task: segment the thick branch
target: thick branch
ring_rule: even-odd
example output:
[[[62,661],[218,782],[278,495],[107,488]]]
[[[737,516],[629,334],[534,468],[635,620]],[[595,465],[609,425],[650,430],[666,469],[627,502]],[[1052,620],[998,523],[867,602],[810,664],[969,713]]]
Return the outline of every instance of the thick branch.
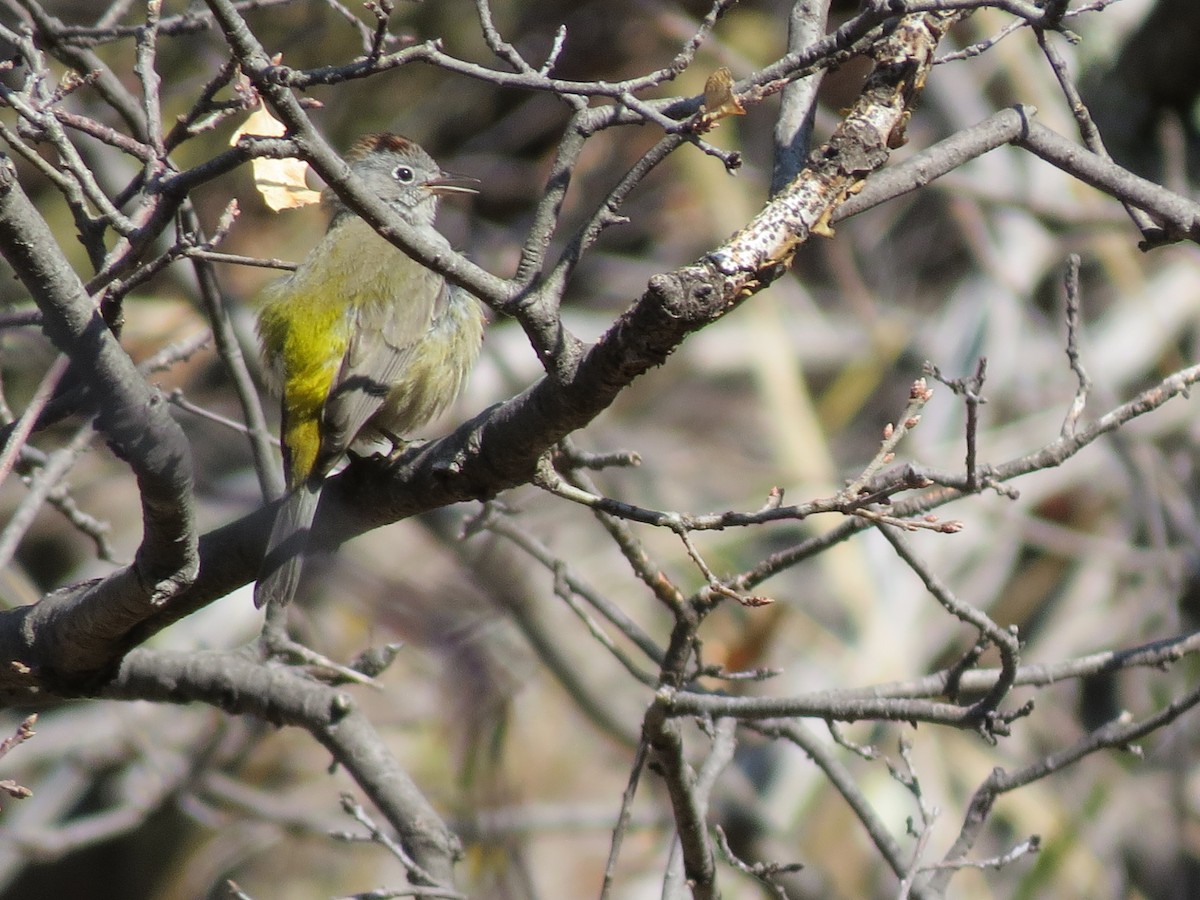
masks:
[[[462,852],[458,841],[391,753],[364,713],[347,693],[310,679],[290,668],[263,666],[259,660],[246,652],[168,653],[138,649],[128,655],[119,676],[105,689],[105,696],[118,699],[139,699],[175,703],[204,702],[232,714],[257,716],[269,722],[303,728],[328,749],[340,765],[344,766],[396,829],[412,858],[441,885],[451,885],[453,864]]]
[[[1016,143],[1053,165],[1084,182],[1119,199],[1130,206],[1145,210],[1162,221],[1171,238],[1200,241],[1200,205],[1139,176],[1069,140],[1038,123],[1031,123]]]
[[[80,591],[61,591],[34,607],[9,612],[0,630],[0,658],[30,667],[41,684],[69,692],[82,689],[91,678],[108,673],[119,660],[130,630],[156,613],[194,580],[199,566],[192,503],[192,464],[189,446],[159,393],[149,388],[105,324],[42,219],[19,186],[14,168],[7,159],[0,161],[0,251],[39,305],[48,336],[87,378],[96,408],[96,425],[116,455],[128,463],[136,476],[142,504],[144,536],[132,566]],[[6,666],[0,678],[25,680]]]

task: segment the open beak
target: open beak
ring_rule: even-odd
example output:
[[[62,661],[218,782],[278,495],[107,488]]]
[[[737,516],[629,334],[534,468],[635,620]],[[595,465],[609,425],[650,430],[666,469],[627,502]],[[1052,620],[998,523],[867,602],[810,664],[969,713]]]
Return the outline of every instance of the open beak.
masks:
[[[437,177],[426,182],[425,187],[433,193],[438,195],[455,193],[468,194],[477,194],[480,180],[473,177],[441,172]]]

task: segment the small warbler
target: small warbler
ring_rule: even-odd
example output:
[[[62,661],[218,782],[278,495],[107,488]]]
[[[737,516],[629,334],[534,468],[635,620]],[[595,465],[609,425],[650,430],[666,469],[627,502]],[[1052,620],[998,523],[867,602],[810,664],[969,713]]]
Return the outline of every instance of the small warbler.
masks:
[[[255,605],[288,604],[296,592],[304,554],[324,479],[356,440],[384,437],[396,442],[443,411],[458,396],[480,351],[484,314],[477,299],[399,250],[326,190],[321,201],[332,213],[326,235],[291,274],[269,285],[262,293],[258,329],[263,356],[282,393],[281,441],[288,493],[276,517],[254,593]],[[446,174],[415,142],[389,133],[364,136],[345,157],[370,190],[419,231],[432,232],[440,194],[476,192],[463,178]]]

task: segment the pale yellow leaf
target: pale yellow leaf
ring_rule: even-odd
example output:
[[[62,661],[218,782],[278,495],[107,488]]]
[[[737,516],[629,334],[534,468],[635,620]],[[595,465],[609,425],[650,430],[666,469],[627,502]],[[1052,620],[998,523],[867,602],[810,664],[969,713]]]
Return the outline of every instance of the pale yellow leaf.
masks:
[[[261,158],[250,161],[255,185],[267,206],[275,211],[306,206],[320,201],[320,193],[308,188],[306,178],[308,170],[308,164],[298,159],[274,159]],[[283,136],[286,132],[285,126],[271,115],[264,106],[260,106],[233,134],[230,143],[235,145],[244,135],[272,137]]]

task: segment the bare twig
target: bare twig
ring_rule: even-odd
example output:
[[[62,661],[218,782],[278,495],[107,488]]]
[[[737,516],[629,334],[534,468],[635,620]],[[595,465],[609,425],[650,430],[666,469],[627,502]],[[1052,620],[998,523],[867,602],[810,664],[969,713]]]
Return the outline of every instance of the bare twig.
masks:
[[[336,839],[348,842],[367,840],[384,848],[403,865],[406,871],[425,886],[433,884],[433,879],[408,853],[401,844],[391,838],[367,813],[360,803],[350,793],[343,793],[340,799],[343,810],[368,831],[365,838],[351,833],[341,832],[334,832],[331,836]],[[434,887],[431,891],[422,891],[419,896],[432,896],[449,898],[449,900],[461,900],[466,896],[460,892],[440,887]],[[390,896],[418,896],[409,890],[402,890]]]
[[[599,900],[609,900],[615,881],[615,872],[624,838],[632,818],[632,806],[642,774],[649,756],[648,742],[643,738],[638,745],[625,789],[623,793],[621,807],[617,822],[614,827]]]
[[[7,440],[0,455],[0,484],[6,479],[16,460],[19,452],[32,431],[40,414],[53,394],[70,365],[70,358],[64,354],[59,355],[43,377],[38,387],[25,410],[8,434]]]
[[[1078,386],[1061,428],[1061,436],[1070,437],[1076,432],[1079,418],[1084,411],[1092,383],[1082,361],[1078,343],[1081,324],[1081,299],[1079,278],[1080,272],[1080,257],[1072,253],[1067,259],[1067,270],[1064,276],[1065,300],[1065,313],[1067,329],[1066,353],[1071,370],[1076,376]]]

